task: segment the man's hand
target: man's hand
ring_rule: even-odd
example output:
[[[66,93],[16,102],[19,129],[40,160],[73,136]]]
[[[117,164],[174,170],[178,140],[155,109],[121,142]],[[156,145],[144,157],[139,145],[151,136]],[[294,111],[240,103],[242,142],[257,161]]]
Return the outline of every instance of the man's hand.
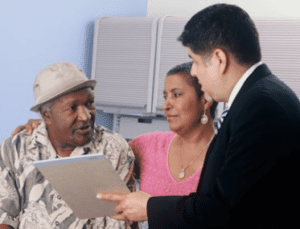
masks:
[[[137,192],[135,192],[128,194],[121,194],[103,193],[99,193],[96,197],[100,199],[112,202],[119,202],[114,211],[118,214],[110,217],[115,219],[117,220],[121,220],[126,221],[124,220],[137,221],[146,221],[148,220],[147,213],[147,203],[149,199],[151,196],[148,194],[141,191]]]
[[[30,135],[31,135],[34,129],[38,127],[39,124],[40,126],[41,120],[37,119],[29,119],[27,123],[25,125],[21,125],[16,128],[12,133],[12,135],[16,135],[17,134],[23,130],[26,129],[27,133]]]

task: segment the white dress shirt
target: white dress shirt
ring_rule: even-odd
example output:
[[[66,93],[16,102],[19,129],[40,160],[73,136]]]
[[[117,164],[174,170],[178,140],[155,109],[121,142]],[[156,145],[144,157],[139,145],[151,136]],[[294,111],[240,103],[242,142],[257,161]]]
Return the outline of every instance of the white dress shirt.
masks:
[[[248,78],[254,71],[257,67],[263,64],[263,62],[258,62],[250,67],[242,76],[235,85],[231,93],[228,101],[225,107],[227,108],[225,109],[230,109],[231,106],[235,98],[245,82]]]

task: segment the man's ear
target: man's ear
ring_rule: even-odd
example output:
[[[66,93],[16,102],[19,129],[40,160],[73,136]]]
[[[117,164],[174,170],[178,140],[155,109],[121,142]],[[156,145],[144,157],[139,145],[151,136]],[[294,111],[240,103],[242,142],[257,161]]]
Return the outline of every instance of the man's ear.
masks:
[[[229,58],[227,54],[223,49],[218,48],[216,49],[215,49],[212,55],[211,61],[212,60],[214,65],[217,70],[219,75],[223,75],[227,70],[229,62]]]
[[[46,124],[51,124],[51,118],[50,111],[45,109],[41,109],[41,113],[40,111],[42,117]]]

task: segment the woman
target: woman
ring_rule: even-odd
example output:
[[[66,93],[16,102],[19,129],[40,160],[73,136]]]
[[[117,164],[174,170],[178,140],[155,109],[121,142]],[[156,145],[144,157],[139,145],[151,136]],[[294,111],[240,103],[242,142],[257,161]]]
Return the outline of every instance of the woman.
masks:
[[[214,136],[215,132],[213,123],[214,115],[217,104],[210,99],[205,97],[198,82],[198,79],[190,75],[190,70],[192,63],[185,63],[175,67],[168,72],[165,81],[164,90],[163,94],[165,101],[162,108],[167,117],[171,132],[156,132],[142,135],[132,140],[129,144],[132,148],[137,160],[136,168],[137,174],[140,174],[140,190],[146,192],[152,196],[181,195],[187,195],[192,192],[195,192],[198,184],[202,167],[208,147]],[[38,125],[39,121],[30,120],[26,126],[22,126],[15,130],[13,135],[25,128],[31,133],[33,128]]]
[[[163,94],[165,101],[162,107],[168,121],[171,132],[156,132],[142,135],[129,142],[136,156],[138,164],[141,166],[141,178],[140,190],[145,192],[153,196],[164,195],[187,195],[192,192],[196,191],[203,163],[207,149],[215,133],[213,122],[214,115],[217,103],[205,98],[197,79],[190,75],[191,62],[176,66],[167,73]]]

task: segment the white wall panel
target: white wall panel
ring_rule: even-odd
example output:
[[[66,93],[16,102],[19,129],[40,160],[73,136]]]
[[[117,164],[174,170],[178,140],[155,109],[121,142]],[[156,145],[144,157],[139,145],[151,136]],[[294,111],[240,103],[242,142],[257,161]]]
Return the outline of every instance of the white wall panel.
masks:
[[[177,40],[189,18],[170,16],[163,16],[159,18],[100,18],[97,23],[95,38],[96,44],[94,51],[93,69],[92,74],[98,81],[96,92],[96,104],[99,109],[123,115],[138,114],[142,117],[146,118],[150,116],[163,115],[161,107],[164,103],[163,94],[164,82],[167,72],[176,65],[191,61],[186,48]],[[300,99],[300,77],[298,77],[300,70],[300,19],[282,18],[254,18],[259,34],[262,53],[262,61],[268,65],[271,71],[291,87]],[[119,123],[120,131],[127,137],[136,136],[149,130],[165,130],[168,126],[165,120],[156,121],[151,124],[137,123],[136,119],[120,117]],[[217,117],[221,114],[224,107],[223,103],[218,106]]]
[[[97,20],[95,27],[94,50],[93,59],[92,78],[96,78],[98,82],[95,92],[95,99],[97,108],[107,112],[127,114],[134,113],[151,113],[153,82],[153,77],[155,54],[157,19],[152,17],[102,17]]]
[[[156,62],[155,69],[155,83],[153,99],[153,113],[163,114],[162,107],[164,100],[163,96],[164,82],[165,78],[168,71],[175,66],[182,63],[191,61],[188,55],[187,48],[182,45],[177,39],[183,31],[185,25],[189,18],[168,16],[164,16],[159,19],[158,27],[157,40]]]
[[[297,95],[300,99],[300,75],[299,77],[300,69],[300,19],[274,18],[253,18],[255,23],[259,34],[262,53],[262,59],[264,63],[266,63],[272,72],[274,74],[287,84]]]

